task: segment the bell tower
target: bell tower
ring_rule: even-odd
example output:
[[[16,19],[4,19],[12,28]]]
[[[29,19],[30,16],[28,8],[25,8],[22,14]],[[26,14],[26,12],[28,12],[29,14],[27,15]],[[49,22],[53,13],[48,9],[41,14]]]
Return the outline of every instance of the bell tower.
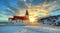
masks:
[[[29,18],[29,14],[27,9],[26,12],[25,17]]]

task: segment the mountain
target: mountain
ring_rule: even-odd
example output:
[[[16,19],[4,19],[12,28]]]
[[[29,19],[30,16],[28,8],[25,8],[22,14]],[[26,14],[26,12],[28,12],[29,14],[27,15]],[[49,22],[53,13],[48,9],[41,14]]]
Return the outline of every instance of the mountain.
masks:
[[[38,21],[39,23],[42,22],[44,24],[55,24],[53,25],[57,24],[58,25],[59,24],[60,26],[60,15],[55,15],[57,16],[51,16],[44,18],[39,19]]]

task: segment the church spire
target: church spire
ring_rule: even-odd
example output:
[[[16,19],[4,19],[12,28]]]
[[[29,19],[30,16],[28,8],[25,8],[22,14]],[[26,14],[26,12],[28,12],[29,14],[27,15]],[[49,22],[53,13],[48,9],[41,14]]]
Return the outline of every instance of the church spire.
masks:
[[[26,12],[25,16],[28,17],[29,17],[29,14],[27,9]]]

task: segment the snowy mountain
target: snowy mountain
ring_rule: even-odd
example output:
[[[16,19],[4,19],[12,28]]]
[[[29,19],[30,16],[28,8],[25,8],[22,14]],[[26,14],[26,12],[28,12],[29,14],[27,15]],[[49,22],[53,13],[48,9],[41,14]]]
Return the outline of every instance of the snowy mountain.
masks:
[[[60,15],[55,15],[57,16],[51,16],[44,18],[40,19],[39,22],[41,22],[46,23],[52,25],[50,24],[58,25],[59,24],[60,26]]]

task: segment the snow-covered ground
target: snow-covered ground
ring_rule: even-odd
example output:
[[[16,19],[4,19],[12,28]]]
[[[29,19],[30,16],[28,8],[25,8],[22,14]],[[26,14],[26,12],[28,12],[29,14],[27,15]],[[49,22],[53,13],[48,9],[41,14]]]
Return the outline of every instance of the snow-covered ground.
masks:
[[[55,26],[45,25],[40,23],[36,23],[38,24],[35,24],[35,26],[31,26],[33,25],[29,26],[30,25],[23,26],[0,26],[0,33],[60,33],[60,26]]]

